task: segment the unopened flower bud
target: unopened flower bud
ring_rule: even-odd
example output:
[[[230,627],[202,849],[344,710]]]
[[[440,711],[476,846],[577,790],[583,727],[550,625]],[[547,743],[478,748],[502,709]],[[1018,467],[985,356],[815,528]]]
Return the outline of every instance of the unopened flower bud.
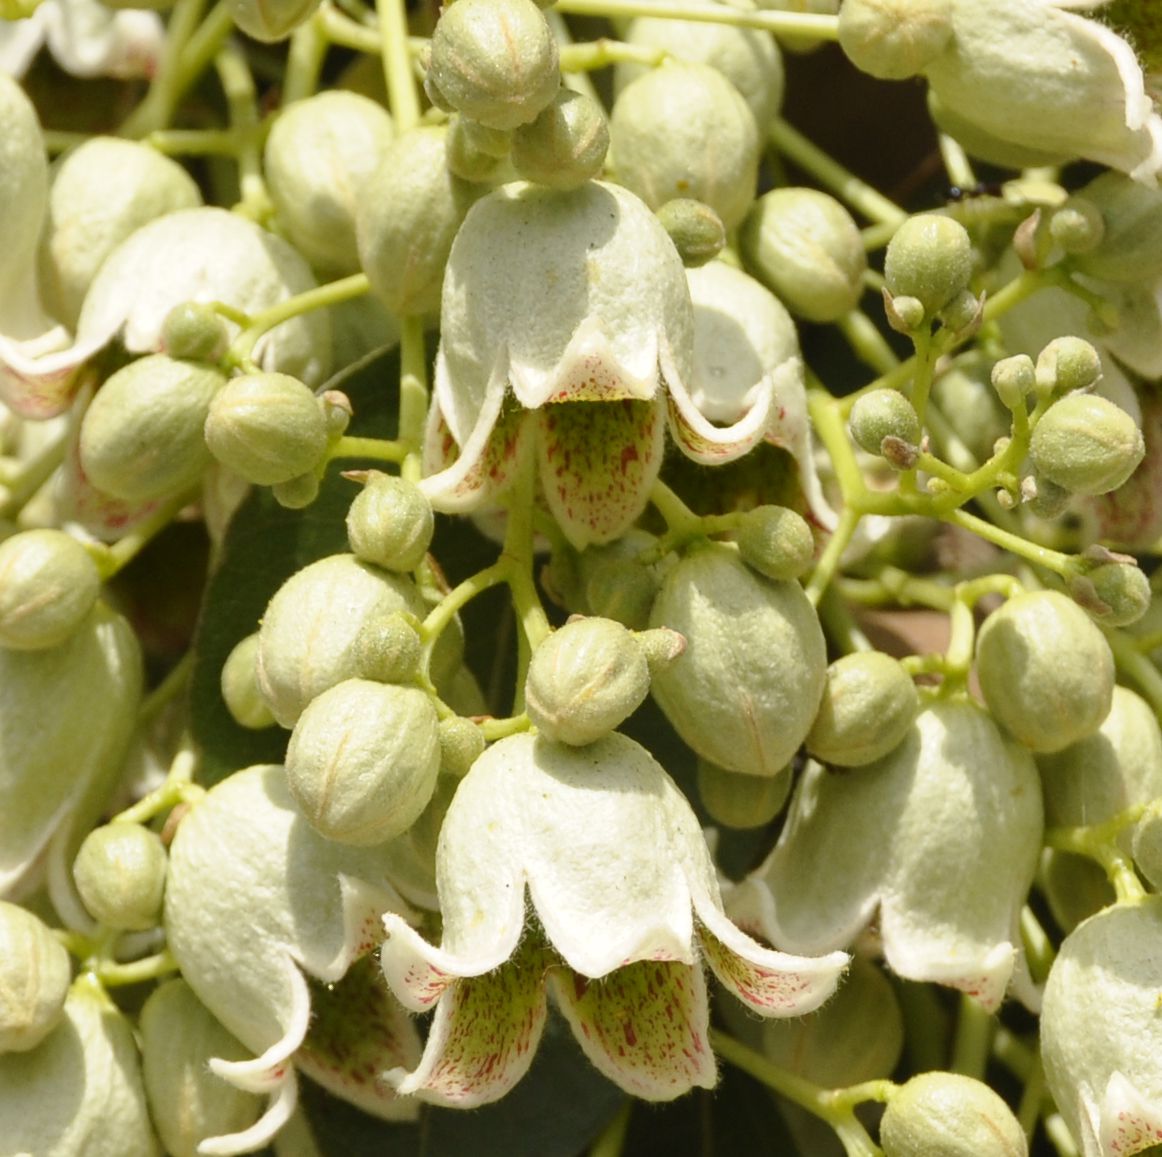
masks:
[[[248,36],[263,42],[274,42],[286,39],[298,27],[307,21],[318,7],[321,0],[231,0],[231,11],[238,28]]]
[[[101,491],[129,502],[141,502],[177,494],[197,483],[212,458],[202,432],[213,397],[226,381],[222,373],[208,366],[178,361],[163,355],[150,355],[132,362],[108,378],[94,396],[81,422],[79,449],[81,465],[90,482]]]
[[[305,384],[287,374],[258,372],[230,379],[212,399],[204,426],[204,437],[213,457],[248,481],[261,486],[285,483],[318,467],[327,447],[326,421],[319,400]]]
[[[258,632],[244,637],[231,651],[223,667],[220,680],[220,686],[223,699],[232,718],[241,726],[252,729],[263,729],[275,723],[275,719],[259,688],[257,676]]]
[[[761,777],[727,770],[700,757],[697,762],[697,790],[703,805],[715,823],[729,828],[743,830],[765,826],[780,812],[789,795],[793,779],[789,768],[774,777]]]
[[[1035,472],[1022,481],[1029,484],[1029,492],[1026,498],[1026,506],[1036,517],[1048,520],[1056,518],[1064,512],[1073,496],[1069,491]]]
[[[1070,335],[1051,340],[1043,349],[1036,360],[1035,381],[1037,390],[1042,393],[1056,392],[1060,394],[1092,389],[1102,375],[1102,364],[1100,354],[1089,341]]]
[[[696,268],[705,264],[718,255],[726,244],[726,230],[721,218],[708,204],[691,198],[677,198],[663,204],[657,211],[658,218],[669,235],[687,268]]]
[[[1123,283],[1141,283],[1155,280],[1162,271],[1162,192],[1119,172],[1110,171],[1103,174],[1079,191],[1078,197],[1098,211],[1105,229],[1099,244],[1074,258],[1074,266],[1083,273],[1108,281]]]
[[[966,288],[955,296],[938,314],[939,320],[950,333],[961,339],[965,339],[975,334],[983,319],[984,296],[978,297]]]
[[[557,43],[542,13],[532,0],[459,0],[443,10],[431,40],[431,61],[425,84],[434,101],[494,129],[506,130],[531,122],[552,101],[560,85]]]
[[[896,332],[910,337],[924,325],[926,316],[923,302],[917,298],[906,295],[894,296],[884,288],[882,295],[886,318],[890,327]]]
[[[441,771],[456,778],[463,778],[477,758],[483,753],[486,743],[483,733],[479,727],[469,719],[456,715],[439,720],[438,731],[441,755]]]
[[[562,87],[552,102],[530,123],[513,130],[511,160],[518,174],[528,180],[556,188],[572,188],[600,175],[609,146],[610,136],[603,110],[594,99]]]
[[[455,113],[449,122],[445,143],[445,157],[448,170],[456,177],[468,182],[481,184],[493,181],[497,176],[502,159],[483,151],[477,147],[474,134],[469,132],[469,126],[481,127]],[[511,134],[503,133],[506,138],[511,148]]]
[[[547,739],[579,746],[594,742],[618,727],[646,699],[650,684],[650,670],[645,651],[631,631],[610,619],[584,618],[570,621],[542,643],[532,655],[525,687],[526,709],[532,722]]]
[[[863,766],[891,752],[907,735],[919,708],[918,694],[911,678],[897,660],[881,652],[869,651],[845,655],[829,665],[819,710],[806,739],[807,750],[821,762],[844,767]]]
[[[786,507],[766,505],[755,508],[744,515],[736,535],[740,555],[746,563],[770,579],[779,580],[793,580],[802,575],[811,564],[815,550],[815,541],[809,526],[802,516]]]
[[[287,786],[306,819],[323,837],[360,847],[378,844],[404,833],[419,816],[432,796],[441,764],[437,714],[427,693],[416,689],[352,678],[336,685],[314,699],[297,720],[286,755]]]
[[[512,144],[512,135],[511,131],[492,128],[473,119],[456,115],[451,122],[453,131],[459,132],[475,151],[483,155],[499,160],[510,155]]]
[[[742,254],[749,270],[781,299],[790,311],[812,322],[831,322],[851,311],[861,297],[867,256],[859,229],[846,209],[829,195],[810,188],[787,188],[770,191],[758,200],[744,223],[741,235]]]
[[[1144,437],[1134,417],[1101,395],[1075,393],[1062,398],[1048,409],[1034,428],[1030,445],[1031,459],[1040,473],[1072,493],[1091,495],[1100,495],[1116,489],[1129,478],[1145,455]]]
[[[624,89],[615,102],[610,123],[612,159],[618,180],[654,209],[677,197],[692,197],[712,207],[729,231],[740,224],[754,200],[759,156],[759,139],[754,117],[738,90],[718,70],[703,64],[673,62],[643,74]],[[707,149],[706,141],[714,141],[714,149]]]
[[[0,1053],[25,1052],[36,1047],[60,1021],[70,981],[70,963],[68,953],[47,925],[32,913],[13,903],[0,901]]]
[[[908,445],[917,446],[922,436],[922,428],[916,411],[909,400],[896,390],[880,388],[861,395],[852,407],[849,423],[853,438],[862,449],[877,456],[883,455],[884,439],[893,438]]]
[[[413,615],[396,611],[381,619],[374,619],[365,624],[356,642],[355,661],[360,677],[384,683],[407,683],[415,679],[419,668],[422,650],[422,643],[417,628],[417,621]]]
[[[154,927],[159,921],[167,868],[167,854],[159,835],[139,824],[123,822],[107,824],[94,830],[83,841],[73,864],[74,879],[81,898],[91,915],[101,924],[118,930],[139,931]]]
[[[346,517],[347,532],[352,551],[360,559],[386,569],[402,573],[415,570],[423,560],[430,546],[434,531],[434,517],[429,500],[412,482],[377,471],[368,471],[363,488],[353,501]]]
[[[1100,208],[1084,195],[1071,197],[1061,206],[1052,211],[1048,225],[1049,235],[1066,253],[1077,255],[1087,253],[1099,247],[1104,236],[1105,228]]]
[[[0,543],[0,646],[28,650],[56,646],[74,633],[89,614],[100,592],[101,577],[94,561],[81,543],[59,530],[38,529],[15,534]]]
[[[592,613],[616,621],[633,630],[643,630],[648,626],[649,616],[658,588],[657,578],[653,570],[631,558],[609,558],[593,566],[584,589],[585,598]]]
[[[844,53],[859,70],[879,79],[898,80],[916,76],[941,53],[952,36],[952,0],[845,0],[839,11],[839,43]]]
[[[926,213],[909,217],[895,233],[887,247],[884,270],[887,289],[893,296],[902,295],[914,297],[923,303],[926,317],[932,318],[969,287],[974,265],[974,254],[971,240],[965,227],[950,217],[934,213]]]
[[[880,1138],[886,1157],[931,1157],[935,1152],[947,1157],[1025,1157],[1029,1149],[1021,1125],[1005,1101],[983,1082],[959,1074],[935,1071],[921,1074],[908,1080],[889,1100],[880,1128]]]
[[[1036,752],[1055,752],[1095,732],[1109,713],[1114,685],[1114,664],[1109,645],[1098,627],[1073,600],[1055,591],[1038,591],[1015,596],[987,618],[977,638],[976,666],[982,692],[992,714],[1025,746]]]
[[[1069,583],[1069,593],[1100,625],[1108,627],[1124,627],[1141,619],[1150,607],[1152,595],[1148,578],[1129,556],[1115,556],[1115,561],[1104,562],[1083,574],[1072,578]]]
[[[1034,363],[1028,355],[1021,354],[1002,359],[996,362],[992,369],[990,377],[993,386],[1004,405],[1011,410],[1015,410],[1024,405],[1024,398],[1034,390],[1036,382]]]
[[[229,337],[225,322],[221,315],[207,305],[195,302],[188,302],[176,306],[167,314],[162,324],[161,335],[162,351],[176,360],[216,362],[226,353]]]
[[[320,487],[319,479],[313,471],[292,477],[286,481],[273,484],[271,491],[274,498],[283,508],[295,510],[303,509],[311,505],[318,496]]]

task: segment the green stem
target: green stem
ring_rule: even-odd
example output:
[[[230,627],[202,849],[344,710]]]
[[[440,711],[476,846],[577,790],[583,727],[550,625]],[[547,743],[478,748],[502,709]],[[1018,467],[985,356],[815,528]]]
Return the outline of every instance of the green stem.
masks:
[[[686,505],[680,497],[666,484],[657,479],[653,485],[650,495],[650,501],[665,521],[669,531],[681,533],[696,533],[701,524],[701,518]]]
[[[847,548],[863,514],[853,505],[845,505],[840,514],[838,524],[831,534],[807,585],[806,592],[813,605],[817,606],[825,591],[837,572],[844,552]]]
[[[653,18],[712,23],[735,27],[758,28],[775,34],[822,41],[838,41],[838,20],[836,16],[768,10],[724,9],[711,3],[654,3],[650,0],[557,0],[555,11],[571,15],[614,18],[647,16]]]
[[[1073,572],[1072,556],[1034,544],[1014,533],[1007,531],[965,511],[957,509],[951,512],[938,514],[946,522],[969,531],[1017,556],[1065,577]]]
[[[157,980],[180,969],[178,962],[167,949],[161,952],[129,963],[120,963],[113,961],[100,961],[91,971],[105,988],[144,983]]]
[[[600,38],[594,41],[568,45],[560,49],[560,67],[562,72],[574,73],[594,71],[613,66],[618,63],[631,63],[644,65],[651,68],[659,66],[669,55],[664,49],[630,44],[609,38]]]
[[[154,722],[167,705],[187,688],[193,670],[195,653],[191,650],[186,652],[165,677],[161,683],[143,699],[138,710],[138,728],[144,730]]]
[[[114,817],[110,822],[146,824],[156,816],[171,809],[180,803],[191,802],[204,794],[203,789],[192,782],[198,763],[198,756],[187,743],[175,755],[164,781],[140,800]]]
[[[1020,929],[1027,965],[1035,983],[1043,984],[1056,957],[1056,951],[1049,936],[1029,906],[1024,905],[1020,914]]]
[[[509,495],[506,530],[502,558],[508,562],[508,580],[516,613],[522,627],[522,635],[531,653],[551,632],[551,627],[537,592],[533,576],[533,512],[536,476],[535,461],[531,455],[519,469]],[[518,672],[517,687],[523,688],[524,672],[522,663]]]
[[[24,506],[48,480],[65,458],[69,437],[67,431],[39,450],[35,456],[20,464],[18,469],[0,485],[0,495],[4,495],[0,505],[0,518],[14,518]]]
[[[520,714],[504,718],[490,718],[484,720],[478,725],[487,742],[493,742],[499,739],[528,730],[532,727],[531,721],[524,712]]]
[[[380,36],[377,30],[360,24],[345,15],[332,5],[326,4],[315,13],[325,37],[333,44],[369,55],[379,56],[382,47]]]
[[[422,624],[422,636],[425,642],[425,653],[428,659],[436,641],[460,610],[476,596],[508,580],[509,564],[508,559],[502,558],[495,563],[464,580],[443,597],[440,601],[428,614]]]
[[[328,450],[328,461],[349,458],[362,458],[399,464],[412,452],[412,447],[400,441],[343,435]]]
[[[1046,1086],[1043,1066],[1039,1052],[1034,1057],[1033,1063],[1025,1081],[1017,1111],[1017,1118],[1027,1139],[1031,1141],[1039,1120],[1046,1093]]]
[[[938,133],[938,145],[941,156],[950,184],[966,191],[976,187],[977,179],[964,149],[954,138],[944,133]]]
[[[634,1103],[632,1099],[627,1099],[590,1148],[588,1157],[620,1157],[623,1151]]]
[[[884,336],[863,311],[856,309],[840,317],[836,324],[858,358],[876,372],[881,374],[890,372],[899,365],[900,361]]]
[[[129,534],[110,545],[99,544],[91,548],[91,553],[104,581],[118,573],[134,559],[148,543],[170,524],[183,508],[196,499],[196,492],[185,492],[162,503],[156,511],[140,524]]]
[[[1053,1113],[1046,1116],[1044,1120],[1044,1127],[1046,1135],[1058,1153],[1058,1157],[1080,1157],[1080,1153],[1073,1139],[1068,1126],[1059,1113]]]
[[[952,1072],[982,1080],[984,1076],[990,1051],[994,1026],[993,1018],[981,1008],[979,1004],[963,993],[959,1000],[957,1024],[950,1067]]]
[[[1084,856],[1096,862],[1103,868],[1121,903],[1132,903],[1144,898],[1146,892],[1134,869],[1132,861],[1120,848],[1118,840],[1122,832],[1141,818],[1146,809],[1147,804],[1136,804],[1099,824],[1084,826],[1047,828],[1044,834],[1044,846]]]
[[[168,156],[236,156],[244,145],[247,134],[235,128],[223,129],[186,130],[178,129],[161,129],[151,133],[146,137],[144,143]]]
[[[402,474],[405,479],[415,482],[419,480],[421,466],[419,449],[422,445],[429,400],[427,376],[427,357],[422,320],[416,316],[401,318],[400,350],[401,368],[399,414],[397,437],[401,443],[410,447],[410,453],[403,463]]]
[[[407,16],[403,0],[379,0],[377,7],[382,55],[389,106],[398,133],[403,133],[415,127],[420,121],[421,110],[409,53]]]
[[[328,40],[317,14],[296,29],[291,37],[283,85],[282,102],[283,107],[308,97],[316,91],[328,46]]]
[[[215,62],[220,82],[227,100],[231,127],[238,136],[239,145],[236,156],[239,172],[241,212],[260,223],[269,215],[271,207],[262,170],[260,120],[257,105],[257,92],[246,56],[238,44],[230,43],[223,48]]]

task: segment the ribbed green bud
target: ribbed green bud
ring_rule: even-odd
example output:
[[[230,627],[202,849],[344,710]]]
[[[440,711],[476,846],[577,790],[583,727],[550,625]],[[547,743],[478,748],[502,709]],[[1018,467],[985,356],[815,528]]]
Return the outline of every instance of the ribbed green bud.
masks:
[[[263,1095],[239,1089],[210,1071],[211,1058],[232,1062],[249,1060],[252,1054],[204,1007],[185,980],[173,979],[160,986],[146,999],[139,1022],[144,1085],[152,1116],[169,1157],[200,1157],[198,1146],[205,1139],[239,1133],[254,1124],[264,1109]]]
[[[704,64],[673,62],[643,74],[624,89],[615,102],[610,122],[611,156],[617,179],[655,210],[676,197],[692,197],[712,207],[729,231],[740,224],[754,201],[760,148],[754,117],[738,90],[717,70]]]
[[[922,428],[917,413],[911,402],[898,391],[882,387],[861,395],[853,405],[849,418],[849,424],[853,438],[862,449],[877,456],[887,456],[884,442],[893,440],[909,447],[917,447],[922,437]]]
[[[165,316],[161,331],[162,351],[176,360],[216,362],[226,353],[229,337],[225,322],[221,315],[207,305],[195,302],[188,302],[176,306]]]
[[[843,656],[828,667],[824,689],[818,712],[806,739],[807,750],[822,762],[843,767],[863,766],[891,752],[906,737],[919,708],[918,694],[911,678],[897,660],[881,652],[868,650]]]
[[[163,355],[149,355],[132,362],[108,378],[94,396],[81,422],[79,449],[81,465],[91,483],[103,492],[130,502],[142,502],[177,494],[195,485],[212,459],[202,433],[213,397],[226,381],[222,373],[208,366],[178,361]]]
[[[988,617],[977,638],[976,664],[981,690],[991,712],[1017,740],[1035,752],[1055,752],[1095,732],[1109,713],[1114,685],[1114,659],[1104,635],[1079,606],[1066,596],[1051,590],[1018,595]]]
[[[802,516],[786,507],[767,505],[755,508],[744,515],[736,533],[736,540],[741,556],[746,563],[768,578],[779,581],[796,579],[806,571],[814,559],[815,541],[809,525]]]
[[[355,660],[361,677],[384,683],[409,683],[417,677],[422,653],[422,644],[418,629],[418,620],[410,613],[395,611],[380,619],[374,619],[364,624],[357,641]]]
[[[653,569],[631,558],[608,558],[593,565],[584,588],[585,599],[592,613],[616,621],[633,630],[643,630],[648,626],[649,616],[658,588],[658,579]]]
[[[530,122],[554,99],[560,84],[557,43],[544,16],[533,0],[458,0],[444,9],[432,36],[430,65],[425,84],[430,97],[440,107],[456,111],[489,127],[505,131]]]
[[[1054,392],[1062,394],[1092,389],[1102,375],[1101,355],[1089,341],[1070,335],[1052,339],[1043,349],[1036,360],[1035,377],[1036,390],[1043,394]]]
[[[101,586],[100,574],[92,558],[80,542],[59,530],[41,529],[17,533],[0,543],[0,646],[24,650],[51,647],[63,642],[80,627],[96,602]]]
[[[858,226],[844,207],[827,194],[809,188],[788,188],[771,191],[759,199],[745,221],[741,235],[742,255],[749,271],[772,290],[792,312],[810,321],[831,322],[851,311],[860,300],[867,263],[866,253]]]
[[[562,87],[551,102],[532,122],[513,130],[511,159],[516,172],[525,179],[556,188],[574,188],[600,175],[610,143],[610,135],[603,110],[592,98]]]
[[[971,240],[965,227],[950,217],[933,212],[909,217],[895,233],[887,247],[884,270],[887,289],[893,295],[914,297],[923,303],[926,318],[932,319],[968,288],[974,268],[974,254]]]
[[[421,690],[351,678],[329,689],[310,702],[295,725],[286,756],[287,786],[306,819],[322,836],[347,844],[366,847],[389,840],[409,829],[432,797],[439,771],[441,752],[436,711],[429,696]]]
[[[845,0],[839,11],[839,43],[845,54],[858,69],[878,79],[897,80],[917,76],[942,52],[952,36],[952,0]]]
[[[656,215],[669,235],[687,268],[697,268],[707,263],[719,254],[726,244],[726,230],[721,218],[709,205],[691,198],[676,198],[657,208]]]
[[[478,757],[483,753],[486,743],[483,733],[479,727],[469,719],[456,715],[439,720],[438,732],[441,754],[441,771],[458,779],[464,776]]]
[[[122,931],[140,931],[153,927],[159,922],[167,869],[167,854],[159,835],[139,824],[126,822],[108,824],[91,831],[81,845],[73,864],[74,879],[81,898],[90,913],[100,924]]]
[[[785,772],[772,777],[761,777],[728,770],[700,757],[697,762],[697,790],[703,805],[715,823],[729,828],[743,830],[765,826],[781,811],[789,795],[793,779],[789,767]]]
[[[1079,191],[1078,196],[1100,213],[1104,228],[1100,243],[1074,258],[1075,267],[1088,275],[1117,283],[1138,283],[1155,280],[1162,271],[1162,192],[1119,172],[1110,171],[1103,174]]]
[[[259,372],[232,378],[214,395],[204,426],[205,441],[216,459],[248,481],[262,486],[283,483],[317,468],[327,448],[327,424],[320,401],[304,383],[286,374]]]
[[[259,688],[257,673],[258,636],[256,632],[245,637],[232,649],[223,666],[220,679],[220,687],[223,699],[232,718],[241,726],[252,729],[263,729],[275,724],[275,719]]]
[[[1125,561],[1111,561],[1103,563],[1069,581],[1069,592],[1076,602],[1085,609],[1096,622],[1107,627],[1123,627],[1140,620],[1150,607],[1152,595],[1148,579],[1140,567],[1126,556],[1119,556]]]
[[[880,1140],[886,1157],[1010,1157],[1026,1157],[1029,1148],[1021,1125],[1005,1101],[983,1082],[957,1074],[937,1071],[924,1073],[910,1079],[889,1100],[880,1128]]]
[[[1016,409],[1024,404],[1024,399],[1032,392],[1036,385],[1036,374],[1033,360],[1027,355],[1021,354],[1002,359],[996,362],[991,371],[990,378],[992,385],[1003,404],[1010,410]]]
[[[36,1047],[60,1021],[70,981],[70,963],[68,953],[47,925],[35,915],[16,904],[0,901],[0,1053],[25,1052]]]
[[[1099,395],[1077,393],[1070,394],[1053,404],[1042,416],[1033,431],[1030,447],[1032,461],[1039,472],[1071,493],[1089,495],[1100,495],[1116,489],[1130,477],[1146,454],[1142,432],[1134,418],[1111,401]]]
[[[372,470],[363,477],[364,487],[352,503],[346,517],[347,532],[352,551],[360,559],[386,569],[402,573],[413,571],[421,564],[430,546],[435,527],[432,507],[426,496],[412,483],[401,478]]]

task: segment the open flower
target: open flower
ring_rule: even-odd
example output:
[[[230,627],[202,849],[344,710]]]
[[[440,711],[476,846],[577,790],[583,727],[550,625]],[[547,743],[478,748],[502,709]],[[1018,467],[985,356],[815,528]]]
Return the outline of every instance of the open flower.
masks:
[[[723,912],[713,864],[693,811],[673,781],[641,746],[616,733],[582,748],[568,747],[525,732],[502,740],[479,758],[459,787],[446,815],[437,851],[437,883],[443,917],[443,941],[436,949],[393,914],[383,918],[389,935],[380,954],[384,973],[400,1001],[416,1011],[437,1007],[420,1066],[386,1074],[399,1090],[438,1104],[469,1108],[502,1097],[527,1071],[546,1019],[546,981],[586,1055],[605,1075],[639,1098],[662,1101],[715,1082],[715,1063],[707,1038],[707,998],[701,960],[705,959],[723,984],[762,1016],[792,1016],[812,1011],[829,996],[848,957],[838,951],[817,959],[794,957],[763,947],[733,925]],[[527,920],[526,889],[537,919]]]
[[[731,427],[715,427],[690,399],[694,315],[681,261],[662,225],[638,198],[621,187],[593,182],[565,192],[518,182],[502,187],[475,203],[453,243],[445,275],[433,406],[429,418],[424,489],[438,510],[467,512],[500,495],[534,454],[545,500],[568,538],[578,548],[616,538],[642,513],[661,463],[667,422],[680,448],[697,462],[722,463],[743,455],[772,431],[775,387],[799,376],[795,359],[771,368]]]

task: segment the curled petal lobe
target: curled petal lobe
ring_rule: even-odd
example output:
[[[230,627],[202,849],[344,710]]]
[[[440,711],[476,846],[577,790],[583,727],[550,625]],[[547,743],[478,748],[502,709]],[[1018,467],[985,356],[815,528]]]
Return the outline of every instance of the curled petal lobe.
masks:
[[[1113,1072],[1109,1078],[1101,1104],[1099,1127],[1100,1150],[1102,1154],[1117,1155],[1127,1157],[1147,1151],[1162,1143],[1162,1108],[1157,1099],[1144,1096],[1122,1072]]]

